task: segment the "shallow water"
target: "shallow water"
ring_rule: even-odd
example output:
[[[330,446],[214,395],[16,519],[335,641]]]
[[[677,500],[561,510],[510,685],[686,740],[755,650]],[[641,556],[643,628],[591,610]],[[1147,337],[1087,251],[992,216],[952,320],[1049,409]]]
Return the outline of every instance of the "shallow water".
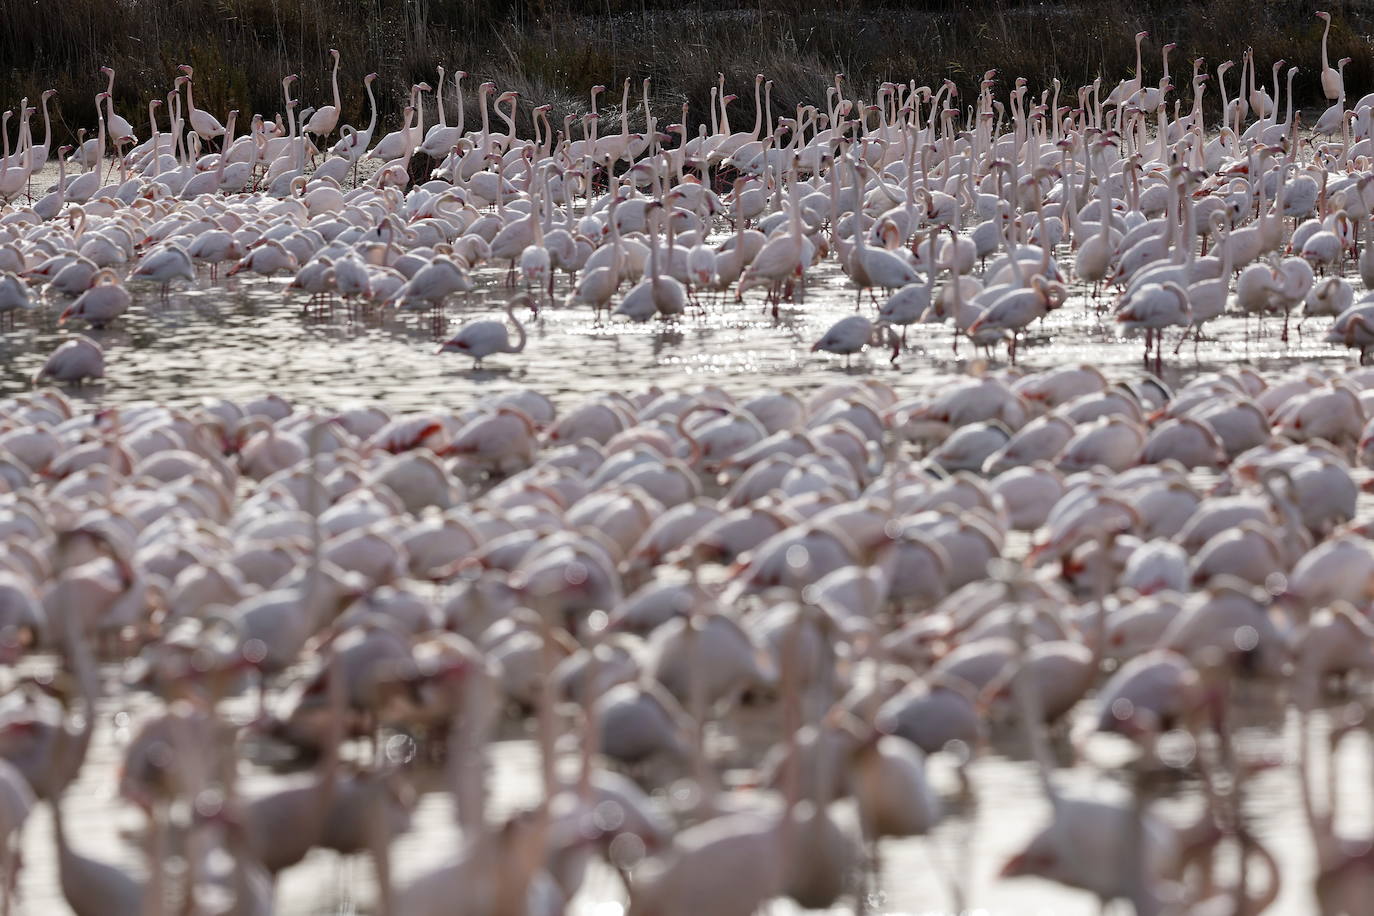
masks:
[[[1007,916],[1086,916],[1099,912],[1096,898],[1037,879],[997,880],[997,870],[1040,825],[1049,812],[1030,764],[996,753],[984,753],[969,768],[975,803],[944,820],[931,839],[885,840],[881,846],[882,888],[871,900],[870,913],[953,914],[950,877],[958,875],[965,894],[965,912]],[[1236,733],[1243,759],[1286,763],[1258,774],[1247,787],[1250,824],[1283,865],[1285,881],[1275,913],[1299,915],[1314,911],[1307,889],[1314,862],[1300,806],[1294,766],[1297,720],[1275,721],[1272,697],[1253,695],[1239,704],[1246,723]],[[115,798],[116,772],[130,733],[126,725],[154,707],[145,695],[116,695],[118,671],[105,670],[106,689],[95,739],[85,767],[66,797],[65,812],[70,840],[79,852],[137,871],[141,856],[120,834],[143,826],[132,809]],[[277,889],[278,912],[298,916],[371,912],[373,900],[371,862],[317,850],[282,876]],[[393,845],[393,869],[398,886],[452,854],[456,840],[449,795],[440,791],[438,774],[419,773],[415,783],[421,793],[411,829]],[[42,807],[26,828],[19,914],[67,913],[58,885],[48,811]],[[534,802],[539,760],[532,741],[517,738],[496,742],[491,749],[491,808],[497,813]],[[1370,820],[1370,744],[1362,739],[1345,742],[1340,757],[1339,823],[1355,834]],[[572,910],[585,916],[613,916],[622,897],[620,883],[607,868],[593,868]],[[1162,814],[1182,824],[1196,815],[1200,801],[1196,785],[1183,785],[1159,806]],[[1086,760],[1055,772],[1058,785],[1073,792],[1102,782]],[[246,796],[271,790],[281,777],[256,764],[243,772],[241,789]],[[956,793],[955,772],[944,754],[930,758],[935,784],[950,798]],[[1088,753],[1098,763],[1110,762],[1125,746],[1110,738],[1099,738]],[[244,721],[252,714],[247,700],[228,703],[229,713]],[[1317,716],[1317,746],[1326,733],[1326,716]],[[778,904],[772,912],[785,913],[796,909]]]
[[[340,306],[332,316],[305,316],[305,296],[285,292],[286,279],[205,282],[160,301],[154,289],[139,290],[132,311],[106,330],[88,331],[106,349],[107,379],[70,392],[76,397],[109,405],[144,400],[190,405],[205,397],[250,397],[269,392],[324,407],[365,400],[398,410],[465,407],[477,398],[521,386],[542,391],[565,408],[588,393],[711,383],[743,395],[764,387],[811,388],[853,374],[871,373],[907,395],[930,389],[944,377],[978,371],[984,364],[967,345],[953,358],[948,327],[912,326],[907,350],[894,367],[885,351],[864,354],[847,371],[843,358],[809,353],[810,344],[836,320],[853,313],[853,293],[832,261],[815,274],[802,303],[785,303],[775,321],[755,294],[742,304],[712,298],[680,319],[636,325],[595,322],[587,310],[548,305],[529,321],[529,343],[522,354],[494,356],[477,372],[466,357],[435,354],[436,343],[467,319],[496,315],[508,294],[498,269],[482,270],[483,292],[451,300],[443,327],[420,315],[350,316]],[[951,913],[948,875],[965,874],[968,912],[1073,916],[1100,911],[1091,896],[1037,880],[997,881],[996,870],[1042,822],[1048,811],[1031,765],[988,753],[971,765],[976,807],[942,824],[934,839],[883,843],[881,893],[870,908],[875,912]],[[83,851],[110,861],[136,864],[139,854],[116,837],[119,829],[136,826],[131,811],[112,797],[121,744],[113,724],[115,713],[146,708],[147,698],[124,694],[106,699],[95,748],[68,800],[72,836]],[[1345,365],[1354,361],[1345,350],[1321,343],[1325,321],[1282,343],[1274,319],[1258,339],[1254,323],[1228,317],[1207,326],[1210,339],[1167,360],[1163,377],[1174,385],[1199,372],[1244,363],[1272,371],[1301,364]],[[1143,374],[1140,341],[1122,339],[1081,289],[1021,346],[1020,365],[1028,370],[1089,361],[1117,379]],[[1256,829],[1283,863],[1285,881],[1277,914],[1310,914],[1311,849],[1298,802],[1296,770],[1284,765],[1255,776],[1248,805]],[[284,875],[278,889],[279,912],[290,914],[369,912],[372,897],[370,864],[318,851]],[[71,331],[56,324],[59,301],[0,331],[0,394],[21,391],[51,350]],[[447,795],[424,793],[411,832],[398,839],[394,865],[398,884],[451,852],[454,837]],[[32,820],[26,836],[22,913],[63,913],[46,810]],[[496,808],[527,800],[536,780],[536,754],[528,740],[509,740],[494,746]],[[1347,742],[1342,753],[1341,821],[1367,825],[1371,816],[1369,746],[1361,740]],[[1240,733],[1241,746],[1254,755],[1294,755],[1294,723],[1261,719]],[[613,916],[619,883],[605,871],[592,873],[574,909],[578,913]],[[1184,788],[1167,806],[1184,818],[1196,800],[1196,788]],[[263,790],[276,778],[258,766],[245,775],[246,791]],[[1078,785],[1097,770],[1084,764],[1058,773],[1064,785]],[[956,781],[947,760],[933,763],[938,784],[952,793]]]
[[[480,291],[452,298],[440,323],[419,314],[350,315],[340,301],[331,315],[303,314],[308,297],[284,289],[290,278],[204,281],[197,288],[172,291],[165,303],[150,286],[137,291],[132,310],[105,330],[57,326],[62,300],[18,320],[17,328],[0,330],[0,394],[24,390],[50,351],[73,329],[99,340],[106,353],[106,379],[73,392],[97,402],[119,403],[144,399],[184,405],[206,397],[254,397],[270,391],[294,401],[330,406],[352,401],[376,401],[392,409],[463,407],[477,397],[518,387],[533,387],[565,406],[590,393],[712,383],[738,394],[763,386],[805,388],[826,384],[847,372],[870,372],[905,395],[926,389],[940,375],[968,373],[984,362],[965,341],[954,357],[949,326],[911,325],[907,350],[893,366],[886,350],[857,355],[848,371],[843,357],[810,353],[810,346],[834,322],[854,312],[854,292],[832,260],[814,272],[803,302],[783,304],[775,321],[756,292],[742,303],[712,295],[680,318],[629,325],[622,320],[596,322],[587,308],[564,308],[565,286],[534,316],[517,313],[530,332],[525,352],[492,356],[479,371],[466,356],[436,354],[437,344],[473,318],[497,317],[510,292],[499,268],[479,271]],[[1206,325],[1207,338],[1195,349],[1191,340],[1173,357],[1178,332],[1170,332],[1162,376],[1173,384],[1201,371],[1243,363],[1272,371],[1296,363],[1348,364],[1349,351],[1322,342],[1326,321],[1315,320],[1282,343],[1279,319],[1268,319],[1259,338],[1256,322],[1227,316]],[[1121,338],[1108,310],[1099,316],[1091,298],[1080,291],[1041,324],[1033,325],[1017,356],[1026,371],[1086,361],[1119,378],[1143,373],[1141,341]],[[1002,349],[993,364],[1007,361]]]

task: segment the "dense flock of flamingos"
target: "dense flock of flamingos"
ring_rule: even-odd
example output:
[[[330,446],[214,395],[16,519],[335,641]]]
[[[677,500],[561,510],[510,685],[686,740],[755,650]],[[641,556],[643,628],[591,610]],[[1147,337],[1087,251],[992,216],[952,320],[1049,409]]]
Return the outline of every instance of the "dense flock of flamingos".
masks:
[[[807,908],[874,909],[884,848],[979,804],[978,761],[1010,741],[1036,766],[1051,813],[1000,876],[1043,878],[1149,914],[1261,913],[1294,881],[1315,913],[1368,913],[1374,827],[1337,827],[1335,750],[1364,724],[1364,678],[1374,673],[1374,518],[1356,512],[1360,483],[1374,464],[1374,369],[1216,370],[1171,390],[1150,374],[1115,380],[1089,365],[1025,373],[1009,366],[918,391],[855,375],[811,391],[696,388],[611,391],[564,410],[531,389],[489,394],[459,412],[390,413],[379,405],[327,411],[277,398],[98,407],[51,387],[0,400],[0,812],[3,913],[20,912],[23,861],[41,859],[25,820],[50,807],[60,891],[77,914],[272,913],[274,878],[318,847],[371,858],[381,914],[564,913],[594,866],[615,875],[629,914],[748,914],[784,896]],[[1303,125],[1286,61],[1182,65],[1147,75],[1141,32],[1133,77],[1035,93],[987,74],[975,99],[958,99],[951,84],[833,85],[822,101],[774,116],[766,77],[755,78],[753,128],[732,125],[724,77],[713,93],[709,125],[668,124],[625,83],[610,129],[594,113],[556,125],[536,106],[531,137],[516,136],[517,93],[476,86],[480,125],[464,123],[464,72],[413,87],[398,129],[383,136],[370,74],[366,125],[342,125],[335,52],[332,102],[305,112],[283,78],[283,116],[212,112],[186,66],[138,127],[115,112],[107,67],[93,131],[55,150],[47,94],[19,106],[0,121],[0,317],[52,309],[75,327],[134,321],[130,301],[220,273],[283,277],[316,308],[436,312],[480,282],[513,287],[505,318],[468,322],[439,348],[476,361],[525,350],[521,311],[583,308],[635,321],[689,321],[704,299],[804,310],[809,274],[832,259],[853,283],[856,308],[813,345],[847,360],[869,347],[900,352],[916,325],[948,323],[962,344],[1014,364],[1028,326],[1069,301],[1139,334],[1154,368],[1224,312],[1280,321],[1322,316],[1329,341],[1366,353],[1374,344],[1373,96],[1347,97],[1341,61],[1319,63],[1329,110]],[[150,697],[122,750],[118,797],[144,819],[142,870],[115,868],[64,824],[62,803],[117,695]],[[1287,868],[1249,815],[1247,787],[1273,761],[1249,757],[1236,740],[1239,704],[1297,716],[1299,751],[1280,766],[1299,786],[1316,872]],[[392,844],[411,824],[396,741],[443,768],[462,839],[442,866],[404,882],[393,879]],[[513,814],[491,810],[489,747],[527,735],[539,749],[537,803]],[[94,339],[74,333],[33,379],[65,385],[102,376],[105,356]],[[298,753],[302,772],[266,791],[243,788],[238,764],[269,743]],[[1196,819],[1181,824],[1156,809],[1181,784],[1201,789]],[[959,788],[937,788],[926,774],[932,756],[948,756],[962,776]],[[1315,723],[1334,689],[1354,704],[1329,735]],[[1213,84],[1225,118],[1208,128],[1201,103]],[[1099,777],[1063,779],[1067,752]],[[951,908],[977,905],[951,877]],[[1090,764],[1104,741],[1126,762]],[[732,741],[767,752],[730,760]]]

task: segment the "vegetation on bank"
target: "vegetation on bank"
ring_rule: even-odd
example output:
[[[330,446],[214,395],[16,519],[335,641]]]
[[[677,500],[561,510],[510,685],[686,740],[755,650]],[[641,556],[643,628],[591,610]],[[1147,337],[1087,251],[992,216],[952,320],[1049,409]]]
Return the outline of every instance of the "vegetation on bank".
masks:
[[[344,123],[363,124],[367,116],[361,77],[374,69],[385,129],[394,129],[411,83],[436,80],[436,65],[470,72],[465,84],[468,117],[476,116],[475,86],[485,78],[520,92],[521,129],[527,129],[531,106],[550,103],[553,124],[588,111],[590,85],[609,87],[599,100],[603,118],[617,116],[623,79],[632,79],[632,105],[646,76],[652,80],[652,101],[661,126],[678,120],[685,101],[691,125],[707,121],[710,90],[720,72],[739,99],[730,106],[732,123],[753,124],[753,74],[763,72],[773,81],[774,116],[803,102],[820,103],[836,72],[844,72],[852,97],[867,97],[881,80],[955,81],[962,99],[970,99],[986,69],[997,67],[1003,90],[1012,78],[1024,75],[1038,92],[1055,76],[1072,88],[1102,75],[1108,87],[1135,70],[1135,32],[1146,29],[1145,80],[1159,82],[1161,45],[1174,40],[1175,97],[1188,105],[1192,59],[1205,56],[1212,81],[1206,98],[1210,112],[1220,109],[1214,67],[1252,46],[1264,81],[1280,55],[1301,68],[1295,85],[1299,105],[1323,105],[1318,78],[1323,24],[1314,11],[1326,7],[1333,15],[1329,49],[1331,64],[1348,55],[1346,82],[1353,101],[1371,87],[1374,8],[1364,4],[1221,0],[1198,2],[1083,0],[1079,2],[889,3],[867,0],[732,3],[675,0],[250,0],[10,0],[0,40],[0,97],[7,108],[53,87],[59,136],[95,125],[94,95],[103,88],[102,64],[116,69],[115,107],[144,133],[149,98],[169,92],[178,63],[195,66],[197,104],[222,116],[231,108],[269,113],[283,110],[280,78],[295,71],[302,107],[329,103],[329,47],[340,49]],[[456,103],[449,80],[446,99],[451,117]],[[1226,75],[1234,95],[1240,66]],[[430,96],[425,123],[435,116]]]

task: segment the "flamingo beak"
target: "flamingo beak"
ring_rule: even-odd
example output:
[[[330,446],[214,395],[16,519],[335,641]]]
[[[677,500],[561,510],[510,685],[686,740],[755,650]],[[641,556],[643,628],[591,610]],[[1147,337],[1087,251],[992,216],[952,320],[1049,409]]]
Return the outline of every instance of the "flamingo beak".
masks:
[[[1027,857],[1025,853],[1019,853],[1008,859],[999,872],[999,876],[1004,878],[1015,877],[1026,874]]]

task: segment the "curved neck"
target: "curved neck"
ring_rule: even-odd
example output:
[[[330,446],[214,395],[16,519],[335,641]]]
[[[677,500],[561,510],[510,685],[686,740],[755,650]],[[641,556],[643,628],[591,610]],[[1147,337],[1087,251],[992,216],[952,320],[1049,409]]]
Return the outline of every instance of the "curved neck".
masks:
[[[508,352],[515,353],[523,352],[527,342],[527,333],[525,327],[515,315],[512,304],[508,302],[505,309],[507,315],[515,327],[518,338],[517,343],[508,347]]]

